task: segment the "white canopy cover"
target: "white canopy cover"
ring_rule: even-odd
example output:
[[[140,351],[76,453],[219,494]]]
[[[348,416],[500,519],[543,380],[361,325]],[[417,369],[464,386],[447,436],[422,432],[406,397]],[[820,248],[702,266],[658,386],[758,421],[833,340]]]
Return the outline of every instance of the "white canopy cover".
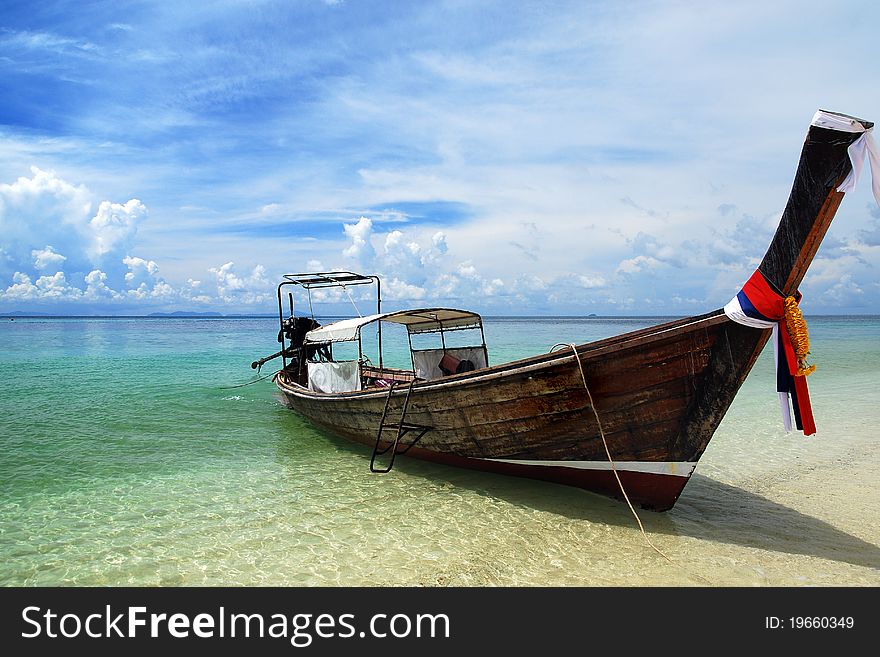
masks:
[[[405,325],[410,334],[432,332],[447,329],[480,328],[481,324],[481,316],[472,312],[447,308],[429,308],[425,309],[416,309],[377,314],[335,322],[309,332],[305,337],[305,343],[321,343],[351,341],[358,339],[362,326],[378,321],[385,321]]]

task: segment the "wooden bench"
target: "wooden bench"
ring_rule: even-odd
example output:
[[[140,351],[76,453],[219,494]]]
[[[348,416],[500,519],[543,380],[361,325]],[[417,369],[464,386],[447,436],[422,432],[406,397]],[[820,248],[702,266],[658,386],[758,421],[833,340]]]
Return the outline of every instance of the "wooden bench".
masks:
[[[376,386],[381,387],[387,387],[391,382],[404,383],[410,383],[416,380],[414,372],[410,370],[404,370],[396,368],[381,368],[370,365],[361,365],[361,374],[364,387]]]

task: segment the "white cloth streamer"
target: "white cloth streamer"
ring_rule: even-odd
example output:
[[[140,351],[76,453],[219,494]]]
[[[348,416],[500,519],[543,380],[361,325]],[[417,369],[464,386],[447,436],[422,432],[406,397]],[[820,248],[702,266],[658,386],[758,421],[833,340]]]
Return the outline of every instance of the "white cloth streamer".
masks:
[[[850,117],[825,111],[820,109],[814,116],[811,125],[824,128],[853,133],[864,133],[848,147],[848,152],[852,165],[852,170],[836,190],[840,192],[850,192],[855,190],[863,168],[866,155],[868,160],[872,175],[872,190],[876,202],[880,206],[880,151],[873,135],[873,127],[866,130],[861,122]]]
[[[778,348],[778,340],[779,322],[769,321],[751,317],[745,313],[737,294],[729,303],[724,306],[724,312],[727,317],[738,324],[763,329],[772,328],[772,340],[774,351],[774,371],[778,371],[780,364],[780,356]],[[792,426],[791,410],[789,400],[789,392],[778,392],[782,420],[786,433],[791,432]]]
[[[852,169],[837,191],[842,192],[850,192],[856,188],[864,163],[866,155],[871,169],[872,179],[872,190],[876,202],[880,207],[880,152],[873,134],[873,127],[863,133],[855,142],[848,147],[848,151],[852,164]]]

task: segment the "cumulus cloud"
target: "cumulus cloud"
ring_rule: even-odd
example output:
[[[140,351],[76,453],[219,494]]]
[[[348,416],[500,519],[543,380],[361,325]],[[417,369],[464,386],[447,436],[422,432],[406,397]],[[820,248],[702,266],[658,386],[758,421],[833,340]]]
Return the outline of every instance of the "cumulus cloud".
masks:
[[[54,269],[56,271],[61,268],[67,258],[59,253],[55,252],[52,246],[47,245],[44,249],[36,250],[32,250],[33,261],[35,269],[42,271]]]
[[[587,276],[581,275],[577,278],[581,286],[587,289],[594,289],[606,287],[607,283],[605,278],[601,276]]]
[[[421,299],[431,294],[432,282],[442,271],[446,263],[444,257],[449,251],[446,233],[442,231],[435,231],[429,235],[416,234],[412,231],[407,232],[397,229],[382,233],[376,233],[372,219],[361,216],[356,223],[343,224],[344,232],[350,243],[342,251],[343,257],[355,260],[364,273],[375,273],[382,277],[388,299]],[[316,299],[326,300],[342,298],[339,293],[328,289],[317,293]],[[377,251],[374,241],[381,246]]]
[[[354,259],[362,263],[367,265],[371,264],[375,256],[375,251],[371,243],[373,224],[372,220],[366,217],[361,216],[356,224],[344,224],[343,228],[345,234],[352,242],[344,249],[343,254],[345,257]]]
[[[44,308],[60,303],[81,302],[95,308],[132,308],[177,303],[183,301],[204,304],[215,302],[258,303],[266,298],[263,292],[271,287],[261,266],[256,266],[248,275],[240,276],[234,272],[232,262],[213,270],[217,284],[217,294],[201,289],[201,281],[190,278],[184,285],[176,286],[161,278],[156,260],[134,255],[138,227],[147,217],[147,209],[137,198],[120,203],[104,200],[96,204],[88,188],[67,182],[54,173],[33,167],[30,177],[21,177],[11,184],[0,184],[0,301],[10,305],[28,301]]]
[[[107,274],[100,270],[92,270],[85,278],[86,288],[82,297],[92,301],[105,301],[103,300],[117,301],[123,298],[123,295],[107,286]]]
[[[423,265],[422,249],[416,241],[406,240],[402,232],[398,230],[394,230],[386,235],[383,250],[383,267],[388,270],[403,275],[411,274]]]
[[[640,231],[630,242],[630,244],[634,252],[646,256],[656,262],[662,262],[675,267],[682,267],[684,264],[685,251],[675,245],[663,242],[657,237]]]
[[[106,285],[107,274],[100,270],[93,270],[85,279],[87,286],[86,293],[94,295],[99,298],[116,300],[124,298],[139,301],[173,301],[180,297],[180,292],[159,276],[159,268],[155,261],[133,256],[126,256],[121,261],[129,269],[124,277],[126,289],[124,293],[115,291]]]
[[[453,257],[445,231],[426,231],[418,227],[378,232],[372,220],[361,216],[356,223],[344,224],[344,232],[349,241],[340,254],[345,258],[356,259],[363,272],[380,275],[383,282],[383,297],[390,300],[407,301],[432,299],[438,302],[466,298],[478,298],[485,301],[507,293],[508,287],[503,277],[482,275],[471,259],[458,260]],[[313,292],[313,299],[323,301],[339,301],[347,298],[340,290],[327,289]],[[351,292],[355,298],[365,292]]]
[[[247,275],[241,276],[234,271],[234,262],[228,262],[217,268],[208,269],[216,277],[217,295],[222,302],[230,304],[244,304],[248,305],[265,303],[273,299],[273,284],[266,276],[265,268],[261,265],[256,265]]]
[[[68,258],[68,265],[76,269],[85,270],[91,262],[87,253],[91,238],[88,226],[91,207],[91,195],[86,188],[68,183],[52,173],[33,167],[31,171],[32,177],[20,177],[12,184],[0,184],[0,231],[5,256],[4,261],[7,276],[14,270],[25,271],[30,270],[36,255],[33,251],[44,251],[48,249],[47,244],[52,244],[52,253],[64,253]]]
[[[16,272],[13,276],[13,283],[2,293],[2,297],[11,300],[70,300],[79,298],[83,294],[81,290],[69,284],[63,272],[57,272],[52,275],[39,276],[34,283],[27,274]]]
[[[385,296],[389,299],[402,300],[420,300],[425,298],[426,294],[426,290],[419,286],[410,284],[395,277],[384,284],[383,289],[386,290]]]
[[[91,219],[88,224],[92,234],[92,243],[90,247],[93,256],[97,261],[111,253],[127,252],[131,248],[133,239],[137,231],[138,224],[146,217],[147,212],[145,207],[138,199],[132,199],[123,204],[113,203],[109,201],[101,202],[95,215]]]
[[[0,184],[0,232],[4,257],[0,262],[0,277],[9,276],[15,271],[51,272],[64,271],[68,274],[78,273],[80,277],[96,268],[122,271],[121,262],[131,249],[139,225],[147,216],[146,208],[138,199],[132,199],[122,204],[103,201],[94,206],[93,195],[86,187],[67,182],[53,172],[31,167],[31,177],[20,177],[12,184]]]
[[[29,276],[20,272],[16,272],[13,276],[12,284],[4,291],[3,296],[8,299],[16,299],[21,300],[32,299],[36,297],[36,289],[33,285]]]
[[[461,276],[465,278],[473,279],[477,279],[478,277],[477,269],[476,268],[471,261],[467,261],[460,263],[457,269],[457,273]]]
[[[129,269],[124,277],[128,287],[137,288],[154,279],[159,269],[155,261],[148,260],[138,257],[127,256],[122,259],[122,263],[126,265]]]
[[[860,285],[854,280],[852,274],[843,274],[839,280],[825,290],[823,296],[823,300],[826,304],[833,305],[841,305],[854,303],[854,297],[857,298],[864,296],[864,291]]]
[[[681,244],[677,245],[668,243],[653,235],[640,231],[635,237],[627,241],[630,248],[636,255],[622,260],[617,264],[616,273],[630,276],[640,273],[651,272],[664,265],[680,268],[684,267],[689,254],[693,257],[693,249],[683,249]]]
[[[651,270],[655,269],[662,264],[659,260],[650,256],[641,255],[627,259],[620,262],[615,273],[629,275]]]
[[[507,293],[507,287],[503,279],[496,277],[487,277],[481,274],[472,261],[465,261],[458,264],[454,271],[442,274],[433,281],[432,291],[434,295],[441,298],[458,299],[465,299],[480,298],[484,300]]]
[[[632,310],[669,313],[713,308],[726,302],[755,267],[774,230],[779,214],[751,217],[732,204],[711,205],[718,221],[705,221],[699,230],[680,232],[663,217],[633,232],[591,229],[588,244],[577,244],[583,233],[570,231],[571,242],[554,248],[547,227],[503,215],[491,230],[452,224],[441,231],[430,225],[392,222],[393,230],[383,218],[362,216],[341,226],[343,238],[329,251],[311,250],[303,260],[308,271],[353,269],[382,277],[384,298],[402,302],[423,301],[492,307],[505,312],[511,308],[549,309],[558,312]],[[138,228],[148,217],[147,209],[139,200],[99,202],[87,188],[66,182],[53,173],[34,168],[30,175],[0,187],[0,309],[60,305],[113,309],[212,307],[263,310],[274,305],[276,276],[259,263],[235,266],[233,262],[189,272],[185,284],[163,279],[160,258],[150,258],[138,243]],[[845,239],[828,236],[804,285],[809,288],[812,308],[845,308],[854,303],[867,308],[877,293],[874,271],[880,264],[880,240],[876,237],[878,221],[876,216],[862,223],[864,229]],[[489,238],[509,246],[506,260],[484,255],[482,246]],[[349,301],[345,290],[315,291],[315,300]],[[536,272],[509,257],[519,255],[551,264]],[[657,216],[629,201],[625,205],[652,219]],[[368,292],[366,288],[349,290],[356,300]],[[494,239],[501,234],[519,241]],[[274,213],[276,208],[268,205],[264,213]]]
[[[447,238],[445,232],[439,231],[432,235],[431,241],[435,251],[438,255],[442,255],[448,252]]]

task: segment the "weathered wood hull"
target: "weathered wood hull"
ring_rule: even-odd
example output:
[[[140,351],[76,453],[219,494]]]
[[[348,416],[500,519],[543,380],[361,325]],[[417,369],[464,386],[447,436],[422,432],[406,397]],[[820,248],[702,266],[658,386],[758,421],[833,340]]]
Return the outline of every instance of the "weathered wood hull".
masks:
[[[564,350],[433,381],[413,384],[406,421],[430,428],[406,454],[439,462],[560,482],[620,498],[621,492],[611,467],[617,471],[630,499],[645,508],[665,511],[674,505],[724,415],[768,339],[770,331],[735,324],[720,310],[701,316],[684,319],[576,347],[578,356]],[[791,195],[773,241],[759,269],[784,296],[795,292],[843,196],[836,188],[852,167],[846,149],[859,135],[812,126],[806,139]],[[296,384],[282,372],[275,380],[290,407],[327,432],[371,446],[375,444],[388,392],[382,389],[330,394],[314,393]],[[388,417],[398,422],[406,390],[394,390]],[[577,364],[580,359],[595,408],[591,407]]]
[[[719,311],[700,318],[693,318],[576,347],[614,464],[631,499],[646,508],[664,510],[673,506],[718,423],[703,417],[702,429],[683,433],[686,420],[707,412],[722,416],[739,386],[729,388],[723,401],[715,394],[712,408],[700,409],[703,388],[717,378],[717,371],[741,383],[766,339],[766,333],[734,324]],[[621,495],[573,351],[565,350],[434,381],[413,384],[406,422],[431,427],[407,454],[439,462],[560,482],[617,496]],[[384,389],[338,394],[314,393],[292,383],[281,374],[277,382],[289,406],[326,431],[370,446],[374,445],[388,393]],[[407,390],[399,387],[393,394],[388,416],[398,420]],[[733,357],[746,350],[755,357]]]

